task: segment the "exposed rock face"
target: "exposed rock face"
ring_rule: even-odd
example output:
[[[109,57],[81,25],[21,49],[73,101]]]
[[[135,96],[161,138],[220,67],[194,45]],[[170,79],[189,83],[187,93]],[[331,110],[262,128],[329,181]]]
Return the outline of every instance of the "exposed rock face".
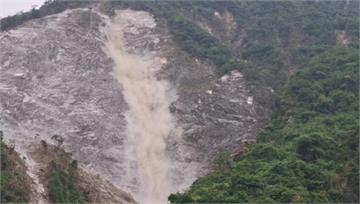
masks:
[[[60,135],[64,140],[64,145],[67,151],[72,152],[74,156],[86,169],[99,174],[110,180],[118,181],[125,171],[119,164],[124,159],[121,153],[125,136],[124,128],[125,126],[124,113],[127,107],[122,95],[122,89],[119,83],[111,75],[113,62],[102,50],[104,39],[99,29],[100,16],[85,10],[75,10],[41,19],[30,21],[20,28],[1,34],[0,41],[1,49],[0,53],[1,69],[1,89],[0,94],[2,127],[6,136],[5,141],[15,140],[16,149],[25,155],[28,148],[37,144],[43,139],[49,143],[55,143],[51,136]]]
[[[50,143],[55,143],[51,136],[60,135],[64,140],[64,146],[67,151],[71,152],[85,170],[97,174],[124,190],[136,194],[140,182],[127,176],[129,160],[126,155],[128,151],[125,113],[130,109],[125,99],[122,85],[117,81],[113,73],[114,63],[105,47],[107,40],[103,31],[110,25],[108,17],[83,9],[77,9],[40,19],[30,21],[16,29],[0,34],[0,102],[1,122],[6,142],[14,141],[19,152],[26,156],[30,147],[44,140]],[[171,39],[165,25],[147,26],[155,20],[149,13],[136,20],[139,11],[119,11],[129,20],[128,31],[124,33],[126,51],[141,56],[154,52],[163,65],[154,71],[158,80],[166,80],[170,82],[169,90],[172,103],[169,108],[175,121],[173,129],[167,138],[166,155],[170,163],[170,175],[173,191],[186,188],[199,176],[209,172],[212,161],[219,152],[225,149],[236,151],[244,140],[254,140],[257,133],[267,117],[269,111],[256,102],[247,88],[243,76],[237,71],[219,78],[215,73],[215,67],[192,57],[177,48]],[[131,27],[132,17],[139,23]],[[26,160],[31,164],[31,157]]]
[[[347,35],[345,31],[338,31],[336,32],[337,42],[340,44],[346,46],[351,42],[351,38]]]
[[[167,77],[172,81],[177,88],[178,98],[171,106],[171,110],[177,119],[178,130],[181,130],[181,137],[171,137],[168,144],[168,151],[173,161],[177,161],[174,166],[174,171],[178,177],[173,179],[183,188],[190,184],[193,179],[208,172],[211,168],[212,161],[217,155],[223,151],[228,151],[233,152],[238,150],[244,141],[255,141],[255,137],[260,129],[264,124],[269,113],[268,109],[260,105],[254,100],[245,83],[245,79],[241,73],[234,71],[219,78],[215,73],[215,68],[207,64],[196,59],[189,59],[183,51],[175,50],[167,52],[168,54]]]

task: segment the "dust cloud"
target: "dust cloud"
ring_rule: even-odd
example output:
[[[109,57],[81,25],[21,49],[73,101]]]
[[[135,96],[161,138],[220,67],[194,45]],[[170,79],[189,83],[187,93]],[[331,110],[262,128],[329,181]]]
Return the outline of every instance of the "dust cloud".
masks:
[[[158,80],[154,75],[155,70],[162,64],[156,61],[156,58],[150,55],[141,55],[127,52],[125,48],[124,32],[124,28],[121,23],[116,22],[121,20],[116,16],[109,28],[107,34],[108,40],[106,46],[111,56],[115,63],[115,75],[117,79],[123,86],[123,93],[130,109],[126,112],[128,145],[133,147],[135,155],[127,155],[135,158],[137,165],[137,169],[128,169],[131,171],[138,171],[139,190],[138,195],[133,195],[140,203],[155,204],[167,203],[167,197],[171,193],[172,187],[169,177],[169,162],[166,156],[166,139],[173,128],[172,118],[169,110],[169,106],[171,102],[167,94],[168,83],[163,80]]]

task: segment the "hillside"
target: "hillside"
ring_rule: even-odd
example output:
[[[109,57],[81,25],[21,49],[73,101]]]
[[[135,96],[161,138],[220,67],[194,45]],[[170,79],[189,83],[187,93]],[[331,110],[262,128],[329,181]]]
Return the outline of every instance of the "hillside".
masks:
[[[359,158],[358,139],[359,131],[358,100],[359,72],[358,49],[335,48],[321,55],[314,57],[303,69],[290,79],[277,103],[277,108],[271,121],[259,135],[256,144],[248,145],[245,151],[233,158],[227,157],[222,158],[215,172],[197,180],[190,189],[183,194],[175,194],[170,196],[170,200],[175,203],[198,202],[210,203],[214,202],[237,203],[250,202],[263,203],[274,202],[278,203],[299,202],[308,202],[312,203],[325,202],[346,202],[355,203],[359,202]]]
[[[359,202],[358,122],[359,96],[359,1],[95,1],[49,0],[38,9],[0,19],[0,119],[5,152],[1,155],[10,160],[4,171],[16,175],[11,164],[18,163],[21,180],[15,176],[1,177],[1,190],[7,191],[10,177],[32,187],[32,192],[26,192],[19,186],[19,196],[2,197],[2,201],[66,202],[102,202],[107,199],[117,203],[166,203],[167,199],[174,203],[199,202],[277,202]]]

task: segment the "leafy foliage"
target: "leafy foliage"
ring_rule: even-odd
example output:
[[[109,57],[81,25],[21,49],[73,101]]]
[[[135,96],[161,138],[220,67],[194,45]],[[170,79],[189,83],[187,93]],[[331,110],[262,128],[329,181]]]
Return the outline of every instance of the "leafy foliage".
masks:
[[[282,96],[278,101],[279,106],[271,122],[260,135],[257,143],[249,146],[250,151],[245,155],[241,156],[234,168],[218,170],[196,181],[187,192],[174,194],[168,198],[173,202],[287,202],[359,202],[359,158],[358,143],[359,139],[358,92],[359,70],[358,50],[339,47],[313,58],[304,69],[291,78]]]
[[[53,161],[49,164],[49,173],[48,192],[50,200],[55,203],[85,203],[85,198],[84,194],[81,190],[77,185],[78,177],[77,168],[77,164],[74,160],[66,170],[59,164]]]
[[[354,39],[352,46],[357,46],[358,32],[354,31],[359,29],[355,22],[359,22],[357,16],[359,16],[358,9],[353,9],[358,7],[358,2],[354,1],[344,2],[339,1],[335,2],[293,1],[271,2],[247,2],[235,3],[230,1],[221,5],[225,9],[230,10],[239,25],[239,31],[246,33],[240,51],[234,50],[239,58],[247,61],[240,69],[253,84],[269,86],[277,90],[281,89],[288,79],[290,68],[294,70],[302,66],[313,56],[327,50],[329,46],[333,46],[337,44],[336,35],[336,30],[344,30],[350,37]],[[220,5],[215,6],[211,4],[214,9],[220,9]]]
[[[15,15],[6,17],[1,19],[0,22],[0,29],[1,31],[5,31],[13,28],[25,22],[30,20],[47,16],[52,14],[56,14],[64,11],[67,9],[71,9],[80,7],[84,7],[90,4],[92,0],[86,1],[78,1],[56,0],[47,0],[39,9],[35,9],[35,8],[30,11],[26,12],[22,12]]]
[[[11,202],[18,203],[29,202],[29,196],[30,180],[26,176],[25,169],[21,167],[19,163],[20,159],[13,149],[6,146],[2,141],[3,134],[0,130],[0,136],[1,142],[0,140],[1,156],[1,175],[0,177],[1,203],[7,203]]]
[[[26,172],[26,168],[13,148],[5,145],[2,141],[2,131],[0,131],[1,147],[1,178],[0,182],[1,198],[1,203],[24,203],[29,202],[30,197],[31,181],[30,177],[27,176]],[[77,163],[75,160],[71,162],[59,156],[49,163],[46,173],[47,187],[49,197],[51,202],[58,203],[86,203],[86,198],[84,192],[78,185],[78,178],[79,180]],[[59,152],[60,155],[65,154],[58,149],[54,149]]]
[[[192,55],[196,57],[209,60],[219,67],[221,74],[223,74],[230,70],[239,65],[233,60],[230,52],[226,46],[222,44],[214,37],[209,34],[193,23],[178,16],[168,18],[168,24],[171,32],[174,36],[175,39],[182,48]]]

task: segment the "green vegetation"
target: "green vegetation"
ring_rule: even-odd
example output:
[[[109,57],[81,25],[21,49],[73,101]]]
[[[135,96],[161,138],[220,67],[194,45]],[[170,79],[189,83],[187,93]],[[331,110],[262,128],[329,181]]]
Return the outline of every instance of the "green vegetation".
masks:
[[[48,0],[38,9],[32,9],[31,11],[25,12],[20,13],[15,15],[6,17],[1,19],[0,22],[0,29],[1,31],[5,31],[13,28],[27,21],[38,18],[44,17],[50,15],[59,13],[64,11],[67,9],[72,9],[82,7],[89,5],[90,1],[77,1],[57,0]]]
[[[288,2],[285,1],[281,2],[261,2],[257,4],[247,3],[230,8],[236,16],[237,22],[244,26],[241,28],[247,32],[241,52],[241,58],[249,61],[242,72],[249,77],[248,78],[261,85],[265,85],[279,90],[287,81],[289,74],[289,68],[293,69],[297,69],[301,67],[315,54],[326,50],[326,47],[337,45],[335,30],[343,29],[351,36],[357,39],[359,35],[353,30],[358,30],[358,23],[353,24],[350,22],[358,22],[358,10],[351,7],[351,5],[345,9],[345,2],[314,2],[308,1]],[[342,27],[337,23],[339,19],[343,19],[343,22],[348,26]],[[350,3],[355,6],[359,3],[354,1]]]
[[[41,179],[46,185],[50,201],[54,203],[83,203],[87,202],[84,191],[82,189],[79,185],[78,165],[74,159],[72,163],[69,155],[57,147],[53,147],[42,141],[42,145],[43,151],[38,153],[37,157],[44,161],[48,166],[45,172],[44,178]],[[1,178],[0,182],[1,198],[1,203],[24,203],[29,202],[30,196],[32,179],[26,174],[26,168],[23,161],[15,151],[13,147],[6,146],[2,141],[3,136],[0,130],[1,148]]]
[[[78,180],[78,175],[77,162],[75,161],[72,162],[66,170],[62,165],[61,165],[53,160],[49,163],[48,176],[49,180],[48,185],[48,192],[50,200],[55,203],[85,203],[85,197],[83,192],[82,192],[77,184]]]
[[[47,144],[45,141],[41,140],[41,146],[38,150],[33,152],[32,155],[33,159],[38,163],[46,165],[47,167],[44,172],[40,177],[42,182],[46,185],[49,201],[55,203],[82,203],[89,202],[83,187],[80,183],[81,183],[81,177],[80,179],[78,164],[76,160],[72,160],[72,157],[70,153],[68,153],[61,149],[61,146],[63,142],[63,138],[59,135],[55,135],[51,138],[58,143],[56,146]]]
[[[249,151],[244,155],[239,156],[234,167],[222,168],[196,181],[187,192],[174,194],[169,197],[170,201],[179,203],[190,202],[292,202],[359,202],[359,151],[358,147],[359,135],[359,118],[358,114],[359,102],[359,69],[358,49],[344,48],[338,47],[315,57],[297,74],[290,79],[283,94],[277,101],[277,109],[270,123],[258,137],[258,143],[248,145]]]
[[[237,23],[237,33],[245,33],[241,46],[233,48],[231,44],[227,46],[233,56],[238,60],[236,64],[224,70],[222,66],[218,68],[226,72],[233,69],[239,69],[246,77],[249,83],[262,86],[269,86],[276,90],[280,90],[289,78],[289,72],[303,66],[315,54],[325,51],[329,46],[333,46],[337,44],[336,35],[336,31],[344,30],[348,36],[353,39],[349,46],[358,47],[359,25],[359,20],[358,1],[350,1],[347,5],[345,1],[327,2],[299,1],[291,1],[269,2],[263,1],[251,2],[247,1],[241,2],[232,1],[220,2],[203,2],[197,2],[198,6],[193,6],[194,3],[184,3],[185,10],[192,14],[187,16],[204,16],[204,18],[210,18],[210,24],[214,22],[213,28],[217,26],[213,16],[214,11],[222,12],[227,10],[233,15],[234,19]],[[227,60],[230,61],[232,58],[228,56]],[[196,44],[192,42],[188,44]]]
[[[29,201],[29,192],[31,180],[26,175],[26,170],[21,160],[14,150],[14,149],[6,146],[2,141],[3,134],[0,130],[0,138],[1,158],[0,156],[1,162],[1,178],[0,176],[1,203],[7,203],[11,202],[20,203]]]
[[[315,55],[325,51],[337,44],[336,31],[345,31],[350,40],[349,47],[358,47],[359,26],[359,1],[335,1],[331,2],[299,1],[281,1],[277,2],[255,1],[197,1],[193,2],[181,1],[176,2],[152,1],[114,1],[106,8],[129,8],[148,11],[154,14],[157,18],[165,21],[176,43],[185,51],[194,57],[203,59],[214,64],[218,69],[219,76],[237,68],[246,76],[248,83],[258,86],[268,86],[279,91],[287,81],[291,72],[305,65],[308,60]],[[210,26],[216,27],[218,22],[214,16],[214,11],[222,12],[227,11],[232,14],[237,24],[237,34],[245,33],[240,48],[229,44],[224,43],[199,27],[196,22],[202,18],[209,19]]]
[[[208,60],[213,62],[219,69],[220,74],[223,74],[239,66],[235,60],[232,57],[231,53],[226,46],[222,44],[214,37],[209,34],[193,23],[179,16],[175,16],[168,19],[169,28],[174,37],[175,40],[180,46],[182,48],[192,55],[199,58]]]

